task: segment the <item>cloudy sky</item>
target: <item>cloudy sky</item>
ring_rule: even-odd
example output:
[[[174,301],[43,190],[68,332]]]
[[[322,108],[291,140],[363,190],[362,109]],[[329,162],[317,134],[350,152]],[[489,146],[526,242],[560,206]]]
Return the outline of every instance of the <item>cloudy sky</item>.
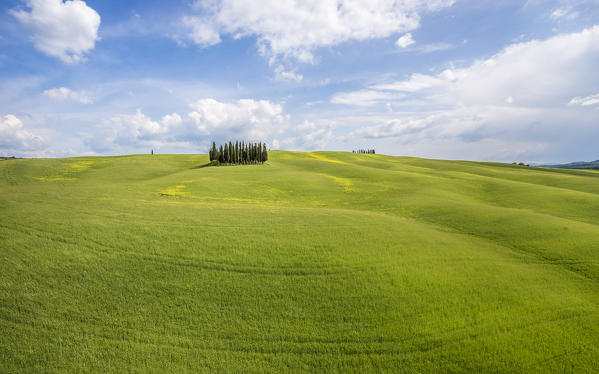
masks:
[[[345,150],[374,147],[378,153],[449,159],[542,162],[558,162],[599,159],[599,0],[304,0],[170,0],[85,0],[3,0],[0,4],[0,155],[35,157],[145,153],[206,153],[211,140],[242,139],[268,142],[272,149],[303,150]]]

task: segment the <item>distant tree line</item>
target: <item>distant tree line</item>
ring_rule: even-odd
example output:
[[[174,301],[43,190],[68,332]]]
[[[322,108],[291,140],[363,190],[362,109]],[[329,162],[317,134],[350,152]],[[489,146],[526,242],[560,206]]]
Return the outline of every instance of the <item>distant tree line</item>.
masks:
[[[209,151],[210,161],[214,164],[258,164],[266,162],[268,159],[268,151],[265,143],[246,143],[242,141],[235,141],[235,143],[229,141],[218,147],[214,141]]]
[[[359,150],[355,150],[351,151],[354,153],[365,154],[375,154],[375,150],[373,149],[357,149]]]

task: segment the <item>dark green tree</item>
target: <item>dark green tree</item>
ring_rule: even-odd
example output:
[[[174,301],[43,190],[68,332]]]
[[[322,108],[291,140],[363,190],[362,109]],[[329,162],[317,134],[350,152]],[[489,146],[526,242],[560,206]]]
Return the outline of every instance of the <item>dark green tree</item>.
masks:
[[[268,161],[268,154],[266,146],[266,144],[263,144],[262,153],[262,162],[264,162]]]
[[[236,164],[239,163],[238,156],[239,146],[239,142],[237,141],[235,142],[234,155],[234,161]]]

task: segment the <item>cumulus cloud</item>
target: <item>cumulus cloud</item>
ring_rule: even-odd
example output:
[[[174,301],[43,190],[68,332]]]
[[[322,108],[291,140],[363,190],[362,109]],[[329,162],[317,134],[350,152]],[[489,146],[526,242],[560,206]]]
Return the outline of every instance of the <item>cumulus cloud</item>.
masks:
[[[41,150],[45,145],[44,139],[40,136],[36,135],[31,132],[24,129],[22,121],[18,117],[8,114],[0,118],[0,152],[5,156],[10,156],[28,154],[32,151]]]
[[[599,79],[593,72],[596,65],[599,61],[599,25],[576,33],[559,35],[543,41],[535,40],[508,46],[502,51],[488,59],[476,61],[468,67],[455,69],[448,69],[437,75],[414,74],[407,80],[373,87],[382,90],[393,90],[415,92],[429,91],[434,97],[436,102],[447,104],[480,104],[497,105],[505,101],[505,97],[512,97],[514,102],[529,106],[551,106],[562,104],[565,98],[570,98],[580,91],[588,91],[598,85]]]
[[[221,102],[211,98],[198,100],[190,105],[192,111],[187,115],[194,125],[194,130],[203,135],[221,135],[239,137],[254,140],[265,140],[270,137],[279,134],[284,130],[289,127],[290,119],[289,115],[284,115],[282,105],[263,100],[243,99],[231,102]]]
[[[59,87],[43,91],[43,95],[50,98],[54,100],[62,101],[66,101],[66,100],[79,102],[83,104],[93,104],[93,99],[84,91],[74,91],[68,88],[64,87]]]
[[[181,124],[183,120],[182,120],[181,116],[177,113],[171,113],[173,114],[168,114],[162,117],[161,121],[160,121],[164,128],[168,129]]]
[[[84,54],[94,48],[100,23],[100,15],[82,0],[68,0],[64,2],[60,0],[28,0],[27,5],[31,10],[11,10],[12,15],[18,19],[31,33],[31,37],[36,48],[47,55],[58,58],[66,63],[74,63],[84,59]]]
[[[137,109],[135,114],[122,114],[114,116],[97,126],[93,134],[87,136],[86,142],[94,151],[103,153],[121,149],[138,149],[150,146],[157,147],[169,143],[170,139],[169,132],[181,124],[182,120],[181,116],[176,113],[168,114],[162,117],[160,121],[155,121],[143,113],[141,109]]]
[[[383,115],[354,132],[353,136],[375,139],[393,139],[404,144],[419,144],[423,147],[439,147],[442,143],[446,152],[448,143],[463,150],[464,157],[468,159],[468,148],[477,150],[480,155],[485,150],[476,144],[494,145],[514,149],[506,144],[519,144],[529,152],[543,152],[550,148],[558,154],[558,148],[581,149],[573,144],[582,144],[599,134],[596,118],[585,107],[599,104],[599,94],[584,96],[599,87],[599,76],[594,72],[599,63],[599,25],[576,33],[558,35],[545,40],[535,40],[511,45],[487,59],[475,61],[466,67],[447,69],[437,74],[413,74],[404,80],[374,85],[363,91],[374,97],[378,94],[401,93],[405,96],[392,102],[395,107],[408,108],[409,112],[401,111]],[[484,159],[494,159],[504,154],[504,150],[488,148]]]
[[[200,17],[188,16],[183,16],[182,21],[183,25],[189,29],[188,37],[196,44],[202,47],[208,47],[217,44],[221,42],[220,34],[211,23],[211,22]]]
[[[294,123],[289,115],[284,113],[283,105],[264,100],[243,99],[230,102],[222,102],[209,98],[199,100],[190,105],[193,111],[187,114],[193,124],[193,131],[200,136],[227,139],[246,139],[256,141],[264,141],[276,148],[281,147],[295,149],[310,149],[321,148],[330,142],[333,136],[331,123],[317,123],[306,120],[300,123]]]
[[[412,37],[412,34],[410,33],[406,33],[406,34],[402,36],[397,40],[395,44],[399,47],[401,48],[405,48],[415,43],[415,42]]]
[[[88,134],[86,144],[96,152],[101,153],[138,150],[158,149],[168,147],[172,150],[205,151],[212,140],[218,141],[236,139],[251,141],[262,141],[272,145],[281,144],[298,149],[312,149],[326,145],[332,137],[331,125],[305,121],[298,123],[293,122],[290,115],[285,113],[282,105],[265,100],[243,99],[225,102],[206,97],[190,104],[190,112],[184,116],[174,113],[165,115],[159,120],[152,119],[139,108],[135,114],[121,114],[104,121],[95,127],[92,133]]]
[[[277,138],[273,140],[273,147],[279,149],[310,150],[324,149],[331,141],[334,138],[332,125],[330,123],[318,124],[312,121],[305,120],[301,123],[288,129],[283,138]]]
[[[314,0],[308,1],[280,0],[269,0],[257,2],[241,0],[218,0],[209,2],[197,1],[196,8],[201,8],[201,16],[185,17],[182,22],[189,28],[189,38],[203,47],[219,43],[222,33],[238,38],[249,36],[256,37],[260,52],[271,59],[271,63],[278,57],[291,58],[303,62],[313,62],[315,48],[332,46],[352,40],[358,41],[388,37],[394,34],[409,32],[418,28],[420,23],[420,14],[439,10],[452,5],[455,0],[412,0],[408,1],[390,0],[357,1],[343,0]]]
[[[158,135],[166,133],[169,129],[169,125],[176,123],[180,120],[180,116],[176,113],[169,115],[163,117],[163,121],[157,122],[152,120],[141,111],[141,109],[137,109],[135,115],[122,115],[114,116],[111,120],[111,127],[115,129],[117,134],[117,142],[121,142],[144,141],[156,139]]]

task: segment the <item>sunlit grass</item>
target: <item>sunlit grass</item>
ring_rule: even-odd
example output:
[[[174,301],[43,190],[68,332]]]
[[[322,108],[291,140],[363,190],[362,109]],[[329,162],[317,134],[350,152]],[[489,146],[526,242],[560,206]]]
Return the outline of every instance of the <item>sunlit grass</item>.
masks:
[[[197,168],[207,163],[206,155],[146,155],[0,161],[0,372],[506,372],[597,372],[599,349],[599,173],[519,167],[504,164],[445,161],[333,152],[270,152],[268,165]]]

